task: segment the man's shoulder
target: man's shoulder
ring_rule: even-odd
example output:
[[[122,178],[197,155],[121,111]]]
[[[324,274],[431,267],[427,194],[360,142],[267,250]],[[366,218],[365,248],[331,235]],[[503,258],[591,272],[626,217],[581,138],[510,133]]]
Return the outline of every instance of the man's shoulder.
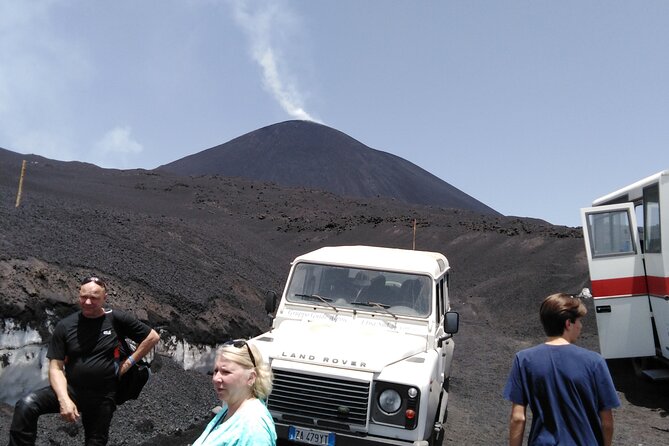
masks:
[[[591,363],[596,363],[604,360],[599,353],[574,344],[558,345],[551,345],[544,343],[519,351],[517,354],[519,358],[525,358],[538,356],[559,354],[563,358],[567,357],[570,358]]]
[[[516,352],[519,357],[524,357],[544,354],[548,352],[560,352],[563,354],[567,354],[585,357],[592,359],[600,358],[601,357],[598,353],[573,344],[553,345],[542,343]]]
[[[130,312],[116,309],[106,309],[105,311],[107,316],[116,330],[127,335],[135,341],[135,336],[130,335],[133,333],[139,336],[144,336],[148,335],[151,328]]]
[[[61,326],[69,326],[78,322],[81,312],[80,310],[62,318],[56,325],[56,327]]]
[[[137,318],[129,312],[123,310],[107,308],[104,313],[109,317],[115,320],[120,320],[121,322],[125,322],[129,320],[134,320]]]
[[[516,355],[520,357],[529,356],[531,356],[537,354],[543,351],[547,348],[546,344],[542,343],[517,351]]]
[[[574,344],[570,344],[573,354],[581,357],[588,360],[596,362],[603,361],[603,357],[599,353]]]

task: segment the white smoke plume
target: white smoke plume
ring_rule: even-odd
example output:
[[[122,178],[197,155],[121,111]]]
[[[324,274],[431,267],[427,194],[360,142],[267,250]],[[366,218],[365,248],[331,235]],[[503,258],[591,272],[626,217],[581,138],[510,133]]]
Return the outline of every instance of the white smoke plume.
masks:
[[[297,88],[294,80],[290,78],[286,68],[286,60],[282,58],[279,46],[281,36],[287,35],[286,31],[297,25],[297,18],[282,3],[261,1],[251,2],[243,0],[232,0],[231,3],[236,23],[243,29],[250,42],[251,55],[261,68],[263,84],[266,90],[274,97],[282,108],[293,118],[320,122],[312,116],[304,109],[302,97]],[[252,10],[251,3],[257,7]]]
[[[121,168],[126,168],[130,167],[130,162],[134,156],[142,152],[144,149],[143,145],[136,141],[131,135],[132,129],[128,126],[117,126],[104,134],[93,146],[92,156],[96,165],[107,167],[113,166]]]
[[[131,137],[131,128],[127,126],[123,127],[117,126],[105,134],[95,145],[95,149],[103,153],[116,153],[129,154],[142,152],[143,146]]]

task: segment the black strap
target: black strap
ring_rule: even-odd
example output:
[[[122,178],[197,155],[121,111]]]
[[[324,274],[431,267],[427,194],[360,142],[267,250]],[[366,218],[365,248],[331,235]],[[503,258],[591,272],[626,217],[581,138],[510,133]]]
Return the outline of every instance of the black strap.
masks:
[[[118,325],[115,318],[112,309],[107,314],[111,317],[111,321],[113,328],[115,332],[120,345],[125,353],[129,356],[136,350],[130,347],[126,340],[126,336],[118,329]]]
[[[118,325],[115,318],[112,309],[108,314],[111,318],[112,325],[117,336],[118,341],[122,351],[126,353],[126,358],[132,354],[136,349],[131,347],[128,343],[126,339],[126,335],[121,333],[118,329]],[[136,361],[136,363],[142,363],[143,365],[150,366],[151,362],[150,362],[144,357],[141,359]]]

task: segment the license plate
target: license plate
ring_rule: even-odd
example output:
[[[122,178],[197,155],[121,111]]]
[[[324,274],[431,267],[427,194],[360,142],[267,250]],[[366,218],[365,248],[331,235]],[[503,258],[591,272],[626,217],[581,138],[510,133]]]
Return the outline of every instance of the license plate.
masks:
[[[335,446],[335,434],[330,432],[316,430],[293,426],[289,426],[288,439],[299,443],[324,446]]]

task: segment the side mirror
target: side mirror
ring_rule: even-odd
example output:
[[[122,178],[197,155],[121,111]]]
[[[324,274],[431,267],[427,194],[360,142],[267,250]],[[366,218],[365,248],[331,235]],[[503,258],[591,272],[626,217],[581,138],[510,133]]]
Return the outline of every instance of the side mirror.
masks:
[[[277,307],[277,295],[275,291],[271,290],[270,290],[266,292],[265,301],[265,309],[267,314],[273,314],[275,311]]]
[[[459,313],[450,311],[445,313],[444,329],[445,333],[454,334],[458,332],[459,328]]]
[[[444,314],[444,332],[446,333],[437,339],[438,347],[441,348],[444,342],[451,338],[452,338],[453,334],[457,333],[459,328],[459,313],[449,311]]]

